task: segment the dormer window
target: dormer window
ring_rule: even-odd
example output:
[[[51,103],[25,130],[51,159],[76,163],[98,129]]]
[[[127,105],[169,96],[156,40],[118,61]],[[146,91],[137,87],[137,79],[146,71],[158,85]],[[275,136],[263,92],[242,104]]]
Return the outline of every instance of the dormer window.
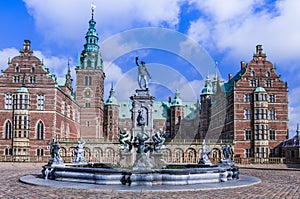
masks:
[[[35,73],[35,67],[32,67],[31,70],[32,73]]]
[[[16,67],[15,70],[16,73],[19,73],[20,72],[20,68],[18,67]]]
[[[270,72],[268,70],[266,73],[266,77],[270,77]]]
[[[254,77],[255,76],[255,72],[253,71],[251,71],[251,76]]]

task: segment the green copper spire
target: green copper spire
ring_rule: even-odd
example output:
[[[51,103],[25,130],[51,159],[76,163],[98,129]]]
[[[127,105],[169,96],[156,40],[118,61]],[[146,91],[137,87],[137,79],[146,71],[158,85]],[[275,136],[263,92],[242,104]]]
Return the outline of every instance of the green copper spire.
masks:
[[[182,101],[180,97],[180,93],[178,89],[176,89],[174,100],[172,102],[172,106],[181,105],[182,105]]]
[[[209,76],[207,76],[205,83],[205,85],[203,89],[202,90],[202,95],[212,95],[213,93],[213,89],[211,83],[211,79],[210,81]]]
[[[92,17],[90,21],[89,22],[89,28],[85,36],[86,42],[84,45],[84,49],[82,52],[80,56],[80,63],[78,63],[78,67],[80,67],[86,69],[102,69],[102,60],[101,55],[99,51],[98,40],[99,40],[98,35],[98,34],[95,28],[96,22],[94,19],[94,11],[96,7],[96,6],[92,4],[91,8],[92,12]]]
[[[108,105],[108,104],[112,104],[117,105],[117,100],[115,96],[115,92],[113,87],[113,83],[111,86],[111,88],[109,98],[107,99],[105,104]]]

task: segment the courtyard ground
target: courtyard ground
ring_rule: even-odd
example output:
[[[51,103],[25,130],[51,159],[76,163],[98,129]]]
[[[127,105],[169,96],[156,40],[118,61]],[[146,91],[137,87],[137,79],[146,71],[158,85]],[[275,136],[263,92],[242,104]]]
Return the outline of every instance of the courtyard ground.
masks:
[[[268,164],[239,165],[241,174],[248,175],[260,178],[262,182],[258,184],[247,187],[243,187],[230,189],[197,191],[174,191],[170,192],[166,191],[156,192],[135,192],[92,190],[77,189],[57,188],[30,185],[19,182],[19,178],[25,175],[32,174],[40,174],[44,164],[40,163],[20,163],[0,162],[0,198],[73,198],[139,198],[145,199],[148,198],[154,199],[163,198],[165,199],[170,198],[182,198],[186,199],[193,198],[210,198],[214,199],[227,198],[287,198],[300,199],[300,164]]]

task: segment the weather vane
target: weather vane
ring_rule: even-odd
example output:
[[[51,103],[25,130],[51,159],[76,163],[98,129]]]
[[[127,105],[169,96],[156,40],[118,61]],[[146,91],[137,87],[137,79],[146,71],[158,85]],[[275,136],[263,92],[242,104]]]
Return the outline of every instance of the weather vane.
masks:
[[[95,8],[96,10],[96,5],[93,3],[91,5],[92,15],[93,15]]]

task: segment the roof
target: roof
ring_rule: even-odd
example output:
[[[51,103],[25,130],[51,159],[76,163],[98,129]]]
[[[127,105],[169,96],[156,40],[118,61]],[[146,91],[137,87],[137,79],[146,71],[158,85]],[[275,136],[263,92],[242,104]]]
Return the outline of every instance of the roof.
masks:
[[[266,92],[266,91],[262,86],[261,88],[260,86],[256,88],[254,92]]]
[[[233,78],[226,83],[224,85],[225,92],[228,93],[232,91],[234,86],[234,82],[235,82],[241,79],[241,77],[246,71],[247,66],[246,66],[240,70]]]

